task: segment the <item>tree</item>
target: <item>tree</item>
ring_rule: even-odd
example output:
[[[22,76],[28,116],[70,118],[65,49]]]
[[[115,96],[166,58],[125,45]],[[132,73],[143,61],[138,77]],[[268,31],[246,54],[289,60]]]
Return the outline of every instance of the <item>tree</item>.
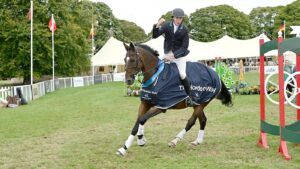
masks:
[[[43,75],[52,75],[52,60],[51,33],[47,26],[52,13],[53,13],[58,27],[55,33],[55,71],[57,76],[70,76],[79,75],[90,70],[90,57],[87,55],[90,53],[91,43],[88,36],[91,26],[92,10],[90,10],[92,6],[92,2],[88,1],[68,0],[62,0],[50,1],[40,0],[34,2],[34,13],[33,17],[34,21],[33,44],[33,56],[34,76],[35,80]],[[30,22],[27,18],[27,13],[30,7],[29,1],[12,1],[4,0],[0,2],[0,9],[1,13],[0,18],[0,42],[0,78],[23,77],[25,85],[30,82]]]
[[[0,2],[0,12],[1,10],[0,21],[1,26],[0,29],[0,41],[1,39],[0,48],[0,58],[1,62],[0,67],[0,77],[3,78],[19,76],[25,76],[30,73],[30,42],[29,44],[30,38],[30,27],[28,27],[29,22],[26,16],[30,5],[20,1],[11,1],[5,0]]]
[[[122,40],[126,42],[140,42],[144,41],[147,37],[144,30],[140,27],[135,24],[135,23],[124,20],[119,20],[119,21],[124,38]]]
[[[58,27],[58,28],[55,34],[55,50],[56,54],[55,58],[56,62],[56,71],[58,75],[65,76],[70,76],[79,75],[90,70],[90,59],[88,55],[90,49],[90,45],[87,38],[90,26],[91,21],[89,16],[91,16],[91,12],[86,12],[89,8],[89,2],[85,1],[78,2],[77,0],[59,0],[55,1],[49,1],[48,6],[48,13],[54,13]]]
[[[294,37],[296,35],[291,35],[290,32],[292,31],[290,27],[291,26],[296,26],[300,25],[300,0],[298,0],[284,7],[280,8],[281,9],[278,16],[275,20],[275,24],[273,34],[276,38],[278,35],[277,36],[278,29],[282,21],[285,20],[286,26],[286,38]]]
[[[280,6],[276,7],[259,7],[255,8],[251,11],[249,16],[252,24],[255,30],[257,30],[254,32],[261,32],[263,31],[270,35],[272,35],[277,28],[278,30],[278,27],[275,27],[275,20],[278,16],[280,11],[283,7],[284,6]]]
[[[99,2],[91,4],[94,8],[93,11],[95,23],[95,40],[96,52],[99,51],[106,42],[111,36],[113,36],[118,39],[122,39],[123,35],[123,33],[120,27],[119,20],[116,18],[114,16],[111,9],[104,3]]]
[[[221,38],[226,32],[230,36],[240,39],[245,39],[249,38],[253,34],[255,30],[251,27],[251,23],[249,17],[245,14],[237,10],[230,6],[226,5],[220,5],[218,6],[213,6],[205,8],[200,9],[190,15],[190,33],[192,38],[196,40],[203,41],[211,41]]]

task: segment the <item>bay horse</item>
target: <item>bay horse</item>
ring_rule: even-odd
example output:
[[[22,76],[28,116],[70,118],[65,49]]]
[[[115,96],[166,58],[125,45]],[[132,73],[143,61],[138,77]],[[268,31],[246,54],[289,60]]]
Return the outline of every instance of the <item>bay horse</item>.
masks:
[[[167,109],[183,109],[189,107],[193,107],[194,110],[192,115],[188,121],[184,129],[178,133],[178,135],[170,142],[167,144],[171,147],[175,147],[183,138],[187,131],[189,131],[196,121],[198,119],[200,123],[200,129],[197,137],[191,144],[196,146],[203,142],[204,135],[204,131],[206,124],[207,119],[205,115],[203,110],[210,102],[214,98],[220,99],[222,103],[226,106],[232,106],[232,100],[231,95],[222,81],[218,77],[217,80],[219,85],[219,89],[215,94],[204,101],[200,103],[192,105],[188,105],[185,97],[171,106],[166,108],[157,106],[151,102],[141,98],[141,102],[139,106],[138,115],[137,119],[131,133],[125,143],[122,147],[118,149],[117,154],[123,156],[124,156],[132,144],[135,137],[137,134],[137,143],[139,146],[143,146],[147,143],[144,134],[144,125],[148,119],[161,113],[165,113]],[[146,45],[134,45],[131,41],[130,45],[123,43],[126,50],[125,63],[125,82],[129,85],[133,84],[136,75],[140,72],[142,72],[144,77],[143,84],[148,83],[159,70],[162,63],[158,56],[159,56],[158,52],[154,50],[150,47]],[[197,72],[199,76],[204,73],[217,74],[211,69],[200,63],[190,63],[192,64],[203,65],[205,71],[207,70],[207,72]],[[204,88],[201,88],[201,94],[206,92],[202,92]],[[207,77],[206,81],[212,80]],[[192,85],[191,90],[193,91]]]

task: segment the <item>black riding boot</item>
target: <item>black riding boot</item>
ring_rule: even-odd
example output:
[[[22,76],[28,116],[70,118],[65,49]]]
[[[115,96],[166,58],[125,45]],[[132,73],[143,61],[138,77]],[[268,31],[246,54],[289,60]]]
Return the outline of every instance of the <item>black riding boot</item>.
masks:
[[[190,83],[187,77],[182,80],[182,81],[184,88],[186,92],[189,97],[187,99],[187,104],[189,105],[193,105],[192,99],[191,96],[191,92]]]
[[[189,94],[190,96],[191,91],[190,87],[190,83],[188,79],[187,78],[187,77],[183,79],[182,82],[185,90],[188,96]]]

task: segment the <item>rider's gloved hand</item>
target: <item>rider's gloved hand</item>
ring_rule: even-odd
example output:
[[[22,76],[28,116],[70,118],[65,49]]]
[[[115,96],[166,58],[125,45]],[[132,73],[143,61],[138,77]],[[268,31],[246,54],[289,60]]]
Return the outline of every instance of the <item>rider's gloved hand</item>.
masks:
[[[165,24],[165,19],[164,18],[160,18],[157,24],[156,23],[156,28],[159,28],[164,22]]]
[[[175,58],[173,52],[168,52],[170,53],[165,54],[163,58],[165,60],[163,61],[168,61],[176,59]]]

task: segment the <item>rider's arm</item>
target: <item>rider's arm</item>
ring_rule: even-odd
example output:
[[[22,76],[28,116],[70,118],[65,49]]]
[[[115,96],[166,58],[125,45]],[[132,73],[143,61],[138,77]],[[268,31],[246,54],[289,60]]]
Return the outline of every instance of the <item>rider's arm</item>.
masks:
[[[164,33],[165,33],[166,28],[166,24],[165,24],[161,26],[157,27],[156,23],[153,27],[152,33],[152,37],[155,38],[157,38],[158,37]]]

